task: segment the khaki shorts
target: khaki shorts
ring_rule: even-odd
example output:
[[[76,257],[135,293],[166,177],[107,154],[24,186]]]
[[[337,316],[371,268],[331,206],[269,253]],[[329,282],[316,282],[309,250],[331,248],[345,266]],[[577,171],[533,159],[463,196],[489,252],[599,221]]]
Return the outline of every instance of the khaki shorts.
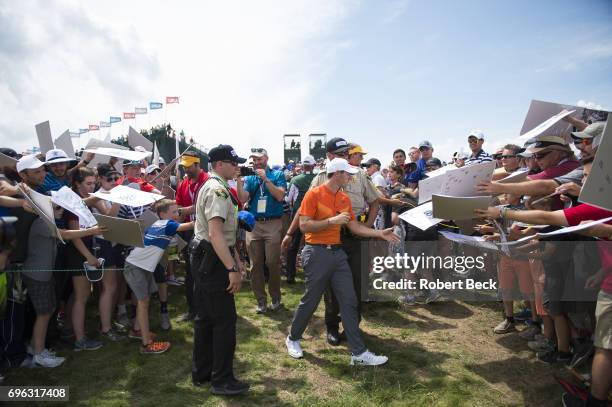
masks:
[[[597,324],[596,324],[594,345],[599,348],[602,349],[612,350],[612,293],[606,293],[602,290],[598,295],[597,304],[595,314]]]
[[[135,266],[126,262],[123,273],[126,283],[133,292],[138,300],[144,300],[150,296],[150,294],[157,292],[157,286],[154,280],[153,273]]]

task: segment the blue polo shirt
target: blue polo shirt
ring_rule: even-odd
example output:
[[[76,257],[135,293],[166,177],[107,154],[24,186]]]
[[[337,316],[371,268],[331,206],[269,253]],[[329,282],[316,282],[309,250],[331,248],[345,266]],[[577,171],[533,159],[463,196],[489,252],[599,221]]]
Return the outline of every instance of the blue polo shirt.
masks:
[[[271,195],[264,182],[258,176],[246,176],[244,183],[244,189],[250,194],[249,203],[249,212],[253,214],[256,219],[264,217],[268,218],[273,217],[281,217],[283,214],[283,201],[279,202]],[[268,167],[266,169],[266,177],[277,187],[287,189],[286,181],[282,171],[273,170]],[[257,213],[257,205],[262,193],[266,200],[266,209],[265,213]]]
[[[57,191],[64,186],[68,186],[68,182],[66,180],[57,178],[50,170],[46,174],[43,184],[38,191],[44,194],[49,194],[50,191]]]
[[[421,158],[416,163],[417,167],[415,171],[406,174],[404,181],[405,184],[412,183],[418,183],[420,180],[425,178],[426,160]]]

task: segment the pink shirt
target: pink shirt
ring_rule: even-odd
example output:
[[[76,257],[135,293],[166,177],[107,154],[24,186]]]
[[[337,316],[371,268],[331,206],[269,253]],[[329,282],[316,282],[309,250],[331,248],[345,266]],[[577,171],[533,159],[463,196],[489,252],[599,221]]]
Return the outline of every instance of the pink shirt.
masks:
[[[558,163],[556,166],[550,167],[544,170],[539,173],[528,176],[529,180],[533,180],[552,179],[566,174],[580,166],[580,162],[574,159],[566,158]]]

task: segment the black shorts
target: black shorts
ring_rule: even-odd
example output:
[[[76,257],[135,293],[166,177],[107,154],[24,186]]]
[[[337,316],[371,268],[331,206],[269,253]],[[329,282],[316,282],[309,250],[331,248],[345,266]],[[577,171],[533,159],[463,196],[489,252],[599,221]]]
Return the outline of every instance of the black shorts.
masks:
[[[113,245],[112,242],[100,238],[96,238],[95,240],[98,247],[99,247],[98,256],[100,258],[105,258],[105,267],[113,266],[113,268],[124,263],[123,250],[123,246],[118,244]]]

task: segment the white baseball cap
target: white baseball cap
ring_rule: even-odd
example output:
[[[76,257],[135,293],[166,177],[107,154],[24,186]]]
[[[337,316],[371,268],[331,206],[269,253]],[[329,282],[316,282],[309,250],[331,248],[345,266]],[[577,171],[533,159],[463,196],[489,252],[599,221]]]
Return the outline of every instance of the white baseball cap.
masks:
[[[45,164],[37,158],[35,153],[21,157],[17,162],[16,165],[17,172],[21,172],[28,169],[36,169],[41,167]]]
[[[353,167],[349,164],[347,160],[340,158],[336,157],[329,162],[326,167],[326,172],[329,174],[334,173],[340,171],[344,171],[351,174],[356,174],[360,169]]]
[[[308,155],[302,160],[302,164],[305,165],[314,165],[317,163],[312,155]]]
[[[165,166],[166,162],[164,158],[160,156],[158,160],[159,165],[160,164],[164,164]]]
[[[144,173],[149,174],[156,170],[161,170],[158,165],[152,164],[148,166],[147,166]]]
[[[65,162],[76,161],[76,159],[68,157],[64,150],[58,149],[52,149],[48,151],[47,151],[45,159],[45,164],[49,164],[60,163]]]
[[[480,130],[474,129],[476,130],[473,130],[469,133],[468,138],[472,137],[476,137],[477,139],[484,140],[485,138],[484,133]]]
[[[134,151],[141,152],[146,152],[148,151],[144,148],[146,147],[140,146],[136,146],[135,148],[134,146]]]

